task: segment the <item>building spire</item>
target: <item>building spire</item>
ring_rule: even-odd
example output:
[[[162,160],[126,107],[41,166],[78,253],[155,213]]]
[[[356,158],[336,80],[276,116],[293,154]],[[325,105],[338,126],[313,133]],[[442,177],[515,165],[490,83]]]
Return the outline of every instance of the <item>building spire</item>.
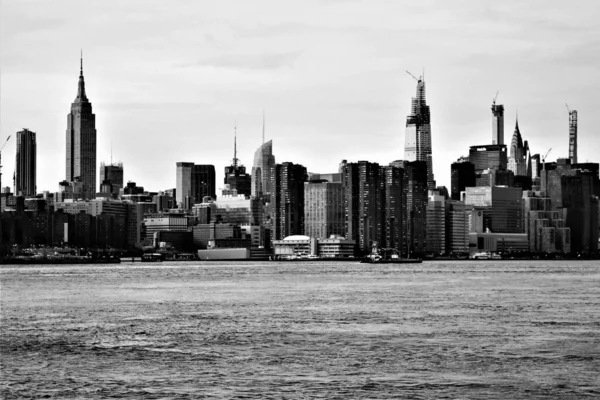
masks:
[[[238,163],[237,152],[237,123],[235,123],[234,126],[234,152],[233,165],[235,170],[237,170]]]
[[[75,102],[80,102],[78,103],[84,102],[88,102],[88,99],[85,92],[85,84],[83,74],[83,60],[82,51],[81,49],[80,58],[80,73],[78,85],[78,89],[77,96]]]

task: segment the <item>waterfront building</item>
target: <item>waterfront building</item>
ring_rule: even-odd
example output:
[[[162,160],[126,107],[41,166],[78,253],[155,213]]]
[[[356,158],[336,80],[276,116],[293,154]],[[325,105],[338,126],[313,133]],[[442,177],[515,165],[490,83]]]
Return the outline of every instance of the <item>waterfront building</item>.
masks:
[[[307,171],[304,166],[290,162],[285,162],[274,166],[271,176],[272,180],[271,187],[273,191],[271,197],[271,201],[273,205],[272,214],[272,220],[273,240],[280,240],[285,237],[304,233],[304,184],[308,177]]]
[[[463,202],[451,200],[446,203],[446,232],[445,236],[446,242],[445,248],[447,253],[454,254],[469,254],[469,244],[470,222],[471,216],[474,209],[472,205],[468,205]]]
[[[598,253],[598,232],[600,184],[598,172],[599,168],[598,164],[593,163],[579,164],[571,164],[569,159],[558,159],[556,163],[547,164],[542,171],[541,182],[541,191],[550,198],[552,210],[558,210],[563,212],[566,227],[570,228],[571,240],[571,251],[575,252],[592,253]]]
[[[293,235],[280,240],[273,241],[274,251],[275,257],[284,259],[289,258],[315,256],[325,258],[344,258],[353,257],[355,244],[353,240],[347,239],[341,236],[333,235],[327,238],[317,238],[304,235]]]
[[[342,183],[336,183],[312,181],[304,183],[304,209],[305,213],[304,224],[305,224],[304,233],[308,236],[314,238],[326,238],[332,235],[345,235],[344,191]]]
[[[14,192],[17,196],[31,197],[36,195],[36,163],[37,156],[36,133],[24,128],[22,131],[17,132],[16,145],[16,152]]]
[[[82,64],[82,59],[81,61],[77,95],[75,100],[71,106],[71,112],[68,114],[66,136],[66,182],[75,182],[78,178],[83,186],[83,198],[87,199],[91,199],[95,197],[96,189],[96,158],[97,134],[95,126],[95,115],[92,111],[92,105],[89,101],[86,95]]]
[[[216,196],[215,171],[214,165],[199,165],[189,162],[177,162],[176,167],[176,200],[178,207],[188,210],[195,204],[201,203],[204,197],[207,196],[215,200]]]
[[[424,161],[404,162],[403,191],[404,189],[403,202],[403,249],[402,254],[409,257],[414,253],[419,254],[423,254],[426,250],[427,205],[428,200],[427,179],[427,165]]]
[[[456,201],[460,200],[460,193],[465,190],[466,187],[476,187],[475,165],[468,161],[466,162],[456,162],[451,164],[451,199]]]
[[[433,191],[436,187],[433,171],[431,127],[430,120],[430,108],[426,103],[426,97],[425,82],[422,76],[417,83],[417,88],[416,97],[413,97],[411,103],[411,112],[406,121],[405,146],[405,152],[404,159],[407,161],[424,161],[427,165],[427,188]]]
[[[389,166],[383,167],[385,190],[383,203],[385,220],[383,240],[381,244],[381,248],[391,248],[401,252],[402,250],[403,237],[404,233],[403,228],[404,198],[404,183],[405,185],[403,163],[399,162],[392,162]]]
[[[438,191],[429,191],[426,209],[426,249],[427,253],[438,255],[446,253],[446,220],[445,197],[440,195]]]
[[[466,205],[470,205],[474,207],[474,211],[483,217],[483,230],[498,233],[524,233],[523,226],[521,198],[522,200],[522,188],[496,186],[492,187],[466,187],[464,201]]]

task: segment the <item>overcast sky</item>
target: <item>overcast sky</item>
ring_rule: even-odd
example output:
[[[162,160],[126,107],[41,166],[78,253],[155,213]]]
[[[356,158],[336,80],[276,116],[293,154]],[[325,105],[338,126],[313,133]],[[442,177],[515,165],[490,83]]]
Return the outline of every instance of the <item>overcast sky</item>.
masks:
[[[340,160],[386,163],[403,158],[406,119],[417,84],[404,70],[420,75],[425,70],[427,101],[431,108],[434,173],[439,185],[450,186],[450,165],[472,145],[491,144],[491,102],[499,89],[498,103],[505,105],[505,142],[510,143],[518,110],[520,131],[534,153],[544,154],[552,147],[548,160],[568,156],[568,115],[565,103],[579,112],[579,161],[600,162],[600,7],[596,1],[336,1],[160,1],[4,0],[0,1],[1,141],[25,127],[37,133],[38,149],[37,189],[54,192],[65,177],[65,151],[67,115],[76,96],[80,52],[83,48],[86,90],[96,116],[98,162],[118,161],[124,162],[125,181],[134,181],[152,192],[175,187],[175,163],[181,161],[216,165],[218,186],[222,188],[223,168],[233,158],[233,130],[237,122],[238,156],[250,171],[255,149],[261,144],[262,109],[266,111],[266,140],[272,139],[276,161],[301,163],[311,172],[336,172]],[[16,144],[14,136],[2,152],[3,186],[12,186]]]

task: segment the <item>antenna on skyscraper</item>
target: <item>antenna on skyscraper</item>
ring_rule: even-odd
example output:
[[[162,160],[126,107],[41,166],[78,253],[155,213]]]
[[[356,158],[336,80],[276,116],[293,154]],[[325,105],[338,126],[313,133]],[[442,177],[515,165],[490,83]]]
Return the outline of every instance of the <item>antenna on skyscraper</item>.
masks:
[[[82,76],[83,72],[82,72],[83,70],[83,53],[81,48],[80,50],[80,73]]]
[[[238,161],[237,156],[237,123],[235,123],[234,126],[234,156],[233,161],[234,169],[237,169],[237,165]]]

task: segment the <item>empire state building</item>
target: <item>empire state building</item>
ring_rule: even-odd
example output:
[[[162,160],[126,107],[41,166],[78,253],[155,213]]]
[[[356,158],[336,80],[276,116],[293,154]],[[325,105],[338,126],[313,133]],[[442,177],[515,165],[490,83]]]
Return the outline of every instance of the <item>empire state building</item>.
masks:
[[[405,154],[404,159],[407,161],[425,161],[427,164],[427,186],[430,191],[436,189],[436,184],[433,173],[432,152],[431,136],[430,113],[429,107],[426,103],[425,81],[422,77],[418,79],[416,97],[412,97],[411,112],[407,119],[406,125],[405,146]]]
[[[96,148],[97,142],[95,124],[95,114],[92,113],[92,105],[89,101],[86,95],[82,64],[82,58],[81,60],[77,96],[71,107],[71,112],[68,114],[66,136],[66,182],[72,182],[78,180],[83,183],[83,194],[85,199],[94,199],[96,190]]]

